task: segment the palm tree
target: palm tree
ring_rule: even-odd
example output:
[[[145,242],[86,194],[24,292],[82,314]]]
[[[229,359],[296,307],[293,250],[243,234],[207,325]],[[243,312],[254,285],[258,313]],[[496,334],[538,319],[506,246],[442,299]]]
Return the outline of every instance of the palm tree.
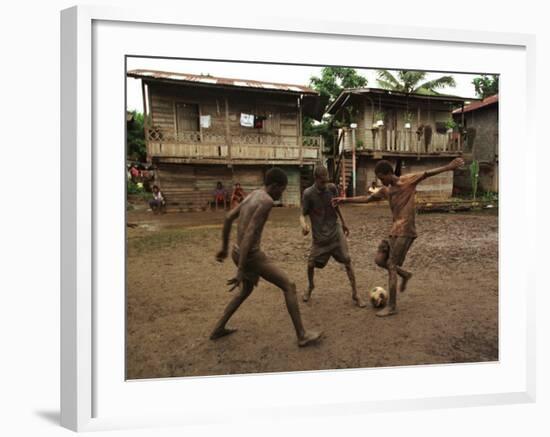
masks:
[[[438,90],[447,87],[456,87],[456,82],[452,76],[442,76],[434,80],[424,81],[426,77],[427,73],[422,71],[400,70],[393,74],[387,70],[378,70],[378,76],[377,83],[383,88],[391,90],[398,91],[410,94],[439,95]]]

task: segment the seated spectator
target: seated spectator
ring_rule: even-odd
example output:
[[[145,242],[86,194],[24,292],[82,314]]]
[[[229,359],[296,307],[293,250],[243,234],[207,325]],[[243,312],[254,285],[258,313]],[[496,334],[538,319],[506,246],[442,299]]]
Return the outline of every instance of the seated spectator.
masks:
[[[231,209],[235,208],[235,207],[243,201],[245,197],[245,193],[241,186],[239,182],[235,183],[233,192],[231,198]]]
[[[152,190],[153,198],[149,200],[149,205],[154,214],[164,211],[165,204],[165,200],[163,195],[158,186],[154,185]]]
[[[140,175],[140,172],[135,165],[132,165],[130,169],[130,173],[132,181],[135,182],[137,181]]]
[[[227,203],[227,192],[225,188],[223,186],[222,182],[217,182],[217,184],[216,188],[213,192],[213,199],[215,208],[217,209],[220,204],[222,205],[224,209],[226,209]]]

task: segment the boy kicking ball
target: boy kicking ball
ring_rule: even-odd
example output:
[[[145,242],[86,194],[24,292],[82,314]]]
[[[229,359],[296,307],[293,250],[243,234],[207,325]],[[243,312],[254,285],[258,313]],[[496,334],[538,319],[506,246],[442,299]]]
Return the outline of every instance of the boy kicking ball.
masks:
[[[333,205],[348,203],[368,203],[379,200],[388,199],[393,218],[393,222],[388,239],[381,242],[375,259],[376,264],[388,270],[389,280],[389,301],[387,306],[375,314],[380,317],[389,316],[397,313],[396,295],[397,291],[397,276],[401,276],[400,292],[404,292],[412,274],[402,268],[407,254],[417,235],[415,225],[416,210],[415,205],[415,196],[417,184],[429,177],[445,172],[454,170],[464,165],[464,159],[456,158],[447,165],[420,173],[411,174],[398,177],[394,173],[391,163],[385,160],[379,161],[375,167],[376,177],[382,182],[383,186],[380,190],[368,196],[362,196],[347,198],[333,198]]]

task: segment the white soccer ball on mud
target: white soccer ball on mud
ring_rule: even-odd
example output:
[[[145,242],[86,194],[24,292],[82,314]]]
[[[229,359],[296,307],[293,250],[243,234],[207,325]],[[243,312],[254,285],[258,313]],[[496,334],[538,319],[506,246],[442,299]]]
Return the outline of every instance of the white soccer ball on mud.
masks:
[[[388,301],[389,296],[388,291],[381,287],[377,286],[370,290],[369,295],[370,300],[373,307],[378,308],[384,308]]]

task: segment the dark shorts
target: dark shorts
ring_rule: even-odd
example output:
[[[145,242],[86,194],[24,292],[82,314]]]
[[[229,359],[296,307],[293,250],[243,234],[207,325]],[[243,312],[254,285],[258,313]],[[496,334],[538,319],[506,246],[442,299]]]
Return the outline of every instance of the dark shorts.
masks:
[[[407,254],[409,250],[415,239],[415,237],[399,236],[391,236],[386,240],[382,240],[378,247],[378,251],[385,254],[386,259],[388,263],[398,266],[402,266],[405,260]]]
[[[331,256],[338,262],[343,264],[347,264],[351,261],[348,248],[347,242],[343,232],[339,232],[338,237],[332,242],[328,244],[320,245],[313,242],[308,259],[308,263],[313,263],[316,268],[324,268],[327,264]]]
[[[262,273],[271,263],[270,259],[260,250],[256,250],[250,253],[249,253],[247,261],[244,268],[244,280],[250,283],[254,286],[258,285],[259,280],[262,275]],[[232,252],[232,258],[236,266],[238,266],[240,256],[238,247],[233,247]]]

